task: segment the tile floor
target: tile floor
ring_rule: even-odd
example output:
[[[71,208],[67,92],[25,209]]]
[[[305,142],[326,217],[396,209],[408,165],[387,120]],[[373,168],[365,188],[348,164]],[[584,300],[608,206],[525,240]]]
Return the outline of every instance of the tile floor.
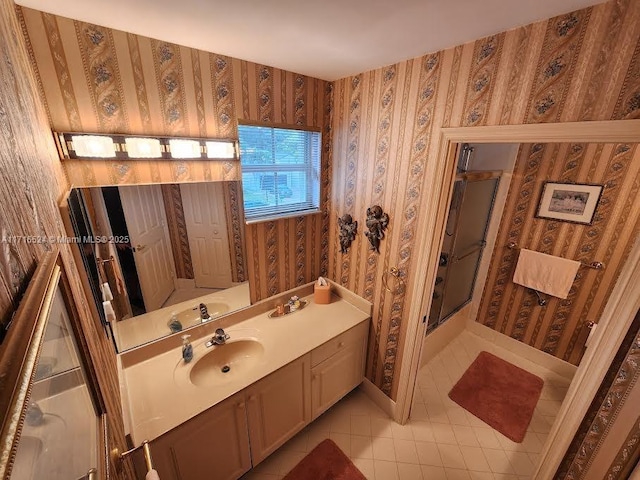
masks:
[[[485,340],[466,330],[420,370],[414,404],[409,422],[404,427],[392,421],[360,390],[356,389],[246,475],[243,480],[279,480],[324,438],[331,438],[369,480],[459,480],[529,480],[538,462],[538,457],[569,385],[568,380]],[[447,394],[481,350],[488,351],[543,378],[545,384],[525,439],[521,444],[516,444],[460,407],[448,398]]]
[[[162,306],[162,308],[167,307],[189,300],[203,296],[221,291],[223,289],[199,288],[195,287],[193,288],[176,289],[167,299]]]

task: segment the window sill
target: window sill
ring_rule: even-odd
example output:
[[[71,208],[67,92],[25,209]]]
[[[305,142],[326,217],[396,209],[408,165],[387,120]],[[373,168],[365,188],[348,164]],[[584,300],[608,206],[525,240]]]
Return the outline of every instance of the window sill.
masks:
[[[245,224],[249,225],[279,220],[284,219],[301,217],[311,215],[317,215],[323,212],[319,209],[310,210],[299,212],[293,212],[280,214],[276,214],[269,216],[262,217],[254,219],[245,219]]]

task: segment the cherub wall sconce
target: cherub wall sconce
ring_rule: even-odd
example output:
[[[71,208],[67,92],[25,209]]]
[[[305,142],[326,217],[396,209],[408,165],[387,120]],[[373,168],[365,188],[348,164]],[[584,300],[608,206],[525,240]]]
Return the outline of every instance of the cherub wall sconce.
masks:
[[[341,253],[347,253],[349,249],[351,244],[356,237],[357,231],[358,222],[353,220],[350,214],[344,214],[343,216],[338,218],[339,232],[339,238],[341,249]]]
[[[371,249],[379,253],[379,248],[380,242],[385,236],[384,232],[387,228],[389,222],[389,218],[388,214],[383,212],[382,207],[375,205],[368,208],[367,213],[366,225],[369,230],[365,233],[371,245]]]

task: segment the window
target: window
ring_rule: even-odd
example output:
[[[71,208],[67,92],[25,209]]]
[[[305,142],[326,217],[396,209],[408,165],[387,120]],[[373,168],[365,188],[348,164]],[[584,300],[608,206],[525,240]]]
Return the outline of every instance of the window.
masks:
[[[240,124],[238,128],[239,136],[245,218],[250,223],[319,212],[320,184],[320,132],[316,131]]]

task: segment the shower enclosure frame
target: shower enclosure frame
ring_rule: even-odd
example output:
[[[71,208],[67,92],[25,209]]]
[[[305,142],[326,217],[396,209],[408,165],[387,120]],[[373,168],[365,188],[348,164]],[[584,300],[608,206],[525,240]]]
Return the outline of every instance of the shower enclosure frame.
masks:
[[[445,228],[444,235],[453,237],[451,244],[447,250],[446,265],[442,265],[444,247],[441,247],[439,266],[447,267],[442,284],[442,296],[438,310],[438,319],[435,326],[430,330],[430,321],[435,299],[433,297],[428,316],[426,335],[434,331],[439,326],[443,324],[450,318],[471,302],[473,298],[481,262],[485,252],[487,236],[495,205],[496,198],[502,177],[503,171],[466,171],[457,174],[454,181],[452,196],[447,215],[447,224]],[[468,184],[474,182],[479,182],[496,179],[487,216],[482,235],[483,240],[477,244],[467,249],[460,255],[456,255],[458,244],[459,225],[466,196]],[[451,270],[457,262],[479,251],[480,253],[476,262],[470,293],[468,297],[464,302],[459,304],[450,312],[446,316],[441,318],[446,304],[445,300],[450,293],[448,289],[452,279]],[[455,214],[454,225],[454,232],[450,234],[447,230],[454,202],[455,186],[457,182],[463,182],[460,197],[457,201],[458,205]],[[434,292],[439,283],[436,276]],[[442,242],[443,246],[446,238],[443,236]]]

